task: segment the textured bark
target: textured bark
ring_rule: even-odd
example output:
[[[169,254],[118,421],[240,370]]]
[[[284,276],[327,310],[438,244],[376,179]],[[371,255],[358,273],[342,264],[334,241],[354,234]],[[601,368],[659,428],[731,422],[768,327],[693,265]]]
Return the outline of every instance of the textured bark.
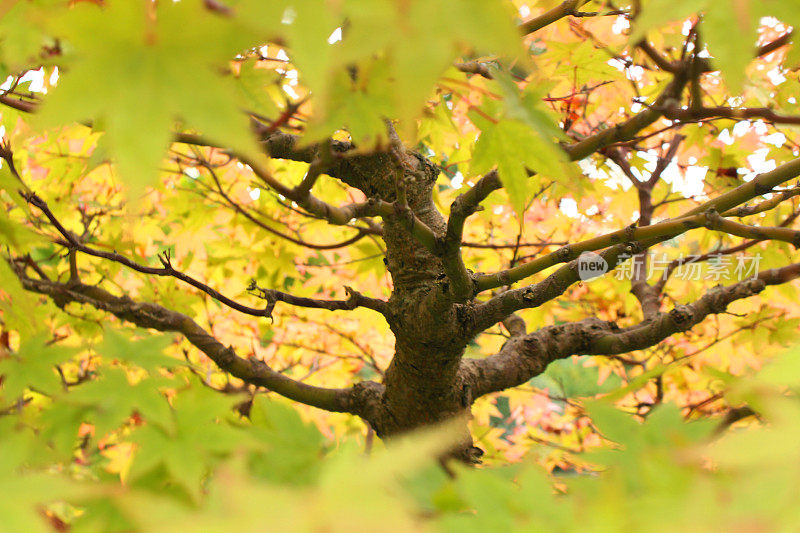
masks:
[[[373,155],[346,159],[335,169],[343,181],[361,190],[370,198],[391,202],[397,201],[398,179],[402,179],[409,213],[402,210],[383,218],[383,238],[386,244],[386,264],[393,281],[393,292],[384,314],[395,338],[395,355],[386,372],[383,388],[371,401],[379,403],[379,408],[372,408],[366,418],[380,438],[387,437],[454,418],[468,410],[472,402],[469,391],[465,389],[459,369],[461,359],[472,334],[472,304],[460,304],[452,297],[442,258],[427,248],[411,235],[405,219],[411,213],[438,236],[443,236],[446,230],[446,222],[433,203],[432,192],[439,170],[420,154],[404,151],[396,160],[386,155]],[[470,434],[465,424],[461,442],[452,454],[463,460],[472,462],[480,452],[472,446]],[[398,161],[403,171],[398,174]]]
[[[603,321],[593,317],[577,322],[546,327],[530,334],[512,337],[497,354],[481,360],[463,360],[461,367],[462,381],[470,387],[475,397],[517,386],[543,372],[550,362],[573,355],[617,355],[654,346],[673,334],[689,330],[710,315],[725,312],[729,304],[737,300],[750,297],[764,290],[765,286],[785,283],[800,277],[800,262],[784,267],[763,271],[755,278],[742,281],[725,287],[719,285],[691,304],[677,306],[668,312],[658,313],[638,324],[622,329],[613,322]]]

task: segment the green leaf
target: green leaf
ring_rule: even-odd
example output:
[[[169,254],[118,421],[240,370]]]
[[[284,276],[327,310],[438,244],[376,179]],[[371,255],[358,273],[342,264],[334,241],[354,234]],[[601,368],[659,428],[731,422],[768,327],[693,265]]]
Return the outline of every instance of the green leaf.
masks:
[[[114,2],[102,8],[89,3],[80,3],[65,13],[55,15],[50,25],[55,34],[66,39],[76,52],[53,94],[48,96],[42,109],[38,125],[46,127],[91,119],[95,128],[106,131],[108,146],[118,165],[121,176],[137,192],[154,181],[177,120],[234,149],[255,153],[257,149],[249,132],[248,117],[238,110],[235,84],[218,73],[228,59],[245,46],[246,42],[231,21],[213,15],[198,2],[162,3],[158,5],[156,21],[149,16],[147,2]]]
[[[237,79],[240,96],[245,108],[266,117],[277,116],[278,112],[277,106],[270,96],[269,87],[275,87],[280,78],[279,74],[275,71],[257,67],[256,61],[250,60],[241,63]]]
[[[26,389],[32,389],[47,394],[58,392],[62,387],[62,383],[55,366],[71,358],[80,350],[57,344],[49,344],[43,334],[37,336],[24,340],[18,352],[13,354],[8,358],[0,361],[0,375],[4,376],[0,392],[7,401],[12,401],[20,398]]]
[[[293,484],[304,484],[314,480],[318,477],[323,442],[322,435],[314,425],[303,422],[296,410],[290,406],[259,396],[254,399],[250,414],[250,419],[253,425],[250,433],[262,443],[251,457],[250,464],[253,474],[277,482]]]
[[[139,445],[130,474],[132,479],[149,479],[144,475],[151,474],[163,465],[171,479],[196,500],[200,497],[201,483],[221,455],[227,454],[242,444],[244,436],[241,431],[225,422],[232,417],[232,408],[242,398],[223,395],[195,382],[194,386],[182,392],[174,399],[173,426],[167,430],[149,424],[140,428],[133,434],[133,440]]]
[[[42,506],[51,501],[69,496],[76,489],[66,479],[59,476],[31,470],[26,463],[26,457],[30,448],[35,445],[33,436],[27,432],[20,432],[14,427],[15,421],[11,419],[0,419],[0,487],[0,492],[3,496],[0,500],[0,531],[8,532],[27,531],[48,533],[52,531],[46,524],[41,512]]]
[[[500,55],[512,57],[521,51],[521,39],[516,27],[510,3],[485,0],[456,0],[414,1],[398,4],[390,0],[362,0],[348,2],[343,7],[343,13],[332,13],[320,7],[317,1],[299,2],[292,6],[297,18],[288,26],[290,55],[297,62],[302,78],[322,104],[311,128],[314,137],[329,135],[337,120],[357,130],[356,140],[367,138],[372,140],[386,133],[378,118],[388,116],[398,120],[402,132],[409,137],[413,136],[414,123],[440,77],[462,52]],[[349,110],[343,110],[342,78],[346,72],[352,72],[355,79],[350,96],[354,99]],[[325,47],[325,41],[342,20],[348,21],[341,43]],[[348,117],[342,119],[337,116],[345,111]]]
[[[37,298],[25,290],[14,272],[6,261],[0,261],[0,285],[8,297],[0,299],[0,308],[3,312],[6,325],[9,329],[17,329],[25,338],[43,329],[42,321],[31,320],[31,317],[37,316],[37,312],[41,312],[41,307],[37,308]]]
[[[5,211],[0,211],[0,244],[10,246],[22,253],[29,252],[33,245],[43,243],[44,239],[29,228],[11,219]]]
[[[615,374],[610,375],[600,384],[600,371],[597,366],[586,366],[586,363],[591,359],[588,355],[576,358],[572,357],[555,361],[549,364],[543,375],[557,385],[566,398],[573,398],[593,396],[611,391],[621,386],[621,379]]]
[[[118,368],[105,368],[100,379],[94,380],[75,388],[61,402],[78,406],[82,406],[91,413],[84,420],[95,425],[95,435],[99,438],[116,429],[129,419],[135,412],[140,413],[147,422],[170,428],[171,414],[166,398],[157,390],[158,380],[144,379],[132,386],[125,371]]]
[[[2,75],[2,80],[11,72],[15,73],[25,69],[40,64],[40,53],[42,46],[50,41],[34,23],[42,6],[32,2],[4,2],[0,19],[0,62],[5,71]]]
[[[623,412],[613,406],[606,401],[593,401],[591,402],[586,402],[584,406],[589,415],[602,434],[609,439],[618,443],[630,441],[633,436],[637,434],[640,430],[641,425],[634,420],[630,415]]]
[[[532,193],[536,192],[542,176],[572,184],[576,181],[570,179],[579,175],[576,168],[553,139],[564,138],[563,133],[543,108],[541,98],[541,92],[528,89],[521,93],[517,85],[508,74],[502,71],[495,71],[495,77],[503,98],[504,111],[493,123],[486,120],[479,121],[482,132],[475,147],[470,168],[471,173],[483,173],[496,166],[502,183],[518,216],[522,214]],[[529,171],[536,172],[535,176],[529,177]]]
[[[347,72],[342,71],[331,81],[328,94],[329,100],[327,111],[321,119],[312,123],[306,133],[311,138],[323,138],[338,129],[346,128],[352,138],[358,142],[372,143],[385,134],[385,117],[393,115],[394,88],[386,82],[388,65],[385,60],[376,60],[367,67],[359,71],[359,83],[354,82]]]
[[[702,35],[712,55],[715,66],[720,69],[730,90],[736,93],[740,93],[746,78],[746,68],[753,59],[757,34],[758,19],[753,19],[748,11],[747,0],[712,0],[704,16],[702,26]]]
[[[95,349],[102,356],[133,364],[152,373],[163,367],[169,368],[184,365],[184,361],[169,356],[163,355],[164,350],[174,342],[174,338],[169,335],[155,335],[148,332],[141,338],[136,340],[108,326],[104,331],[104,341]]]
[[[536,176],[529,178],[527,169],[552,177],[559,176],[563,169],[561,162],[566,160],[566,156],[557,149],[552,141],[544,137],[527,124],[515,119],[504,119],[484,130],[476,144],[470,168],[472,174],[484,173],[496,166],[502,183],[508,194],[512,205],[520,217],[530,197],[535,191],[540,178]]]
[[[632,43],[636,43],[643,39],[648,31],[670,22],[686,19],[691,15],[702,11],[708,3],[709,0],[651,0],[643,6],[642,11],[636,21],[629,40]]]

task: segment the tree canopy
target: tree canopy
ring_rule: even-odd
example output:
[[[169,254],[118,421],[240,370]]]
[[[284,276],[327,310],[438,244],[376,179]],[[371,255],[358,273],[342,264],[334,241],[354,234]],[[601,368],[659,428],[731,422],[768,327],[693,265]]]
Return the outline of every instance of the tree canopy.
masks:
[[[800,176],[800,56],[792,38],[800,8],[795,0],[563,0],[341,0],[17,0],[0,4],[0,243],[0,531],[349,530],[676,530],[777,530],[794,526],[800,371],[797,298]]]

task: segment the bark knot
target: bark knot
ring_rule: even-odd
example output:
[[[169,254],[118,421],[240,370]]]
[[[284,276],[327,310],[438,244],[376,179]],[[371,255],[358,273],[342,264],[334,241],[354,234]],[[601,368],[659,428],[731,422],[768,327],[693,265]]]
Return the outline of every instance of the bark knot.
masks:
[[[531,287],[527,287],[523,292],[521,296],[523,300],[527,302],[531,302],[536,300],[536,291]]]
[[[670,318],[676,326],[680,327],[684,327],[689,325],[693,316],[691,311],[688,307],[684,306],[677,306],[668,313]]]

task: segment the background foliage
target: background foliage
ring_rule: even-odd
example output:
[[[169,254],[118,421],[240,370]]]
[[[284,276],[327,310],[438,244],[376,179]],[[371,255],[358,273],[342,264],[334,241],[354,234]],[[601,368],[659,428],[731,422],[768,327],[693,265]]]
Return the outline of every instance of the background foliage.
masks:
[[[394,117],[401,137],[442,167],[435,198],[442,212],[481,175],[496,167],[505,189],[490,195],[465,231],[465,261],[484,273],[512,267],[563,245],[624,227],[636,219],[637,192],[627,174],[647,179],[680,136],[653,194],[662,220],[797,156],[797,46],[783,46],[754,59],[753,49],[783,36],[800,16],[800,3],[738,0],[571,3],[574,15],[521,37],[518,29],[561,3],[464,1],[226,2],[75,1],[35,0],[2,3],[0,27],[3,150],[9,157],[0,168],[0,238],[6,250],[33,259],[51,279],[71,280],[69,260],[51,239],[53,229],[32,216],[19,190],[39,193],[66,227],[101,248],[153,266],[166,251],[176,268],[197,276],[223,294],[258,305],[249,281],[302,296],[341,299],[344,284],[379,298],[391,294],[382,241],[355,224],[335,226],[301,213],[291,201],[254,179],[251,169],[216,148],[172,142],[176,130],[232,148],[289,185],[301,182],[308,165],[265,157],[251,134],[253,115],[268,129],[302,132],[305,140],[347,139],[366,152],[386,142],[384,117]],[[97,310],[74,303],[61,308],[25,291],[5,260],[0,263],[0,530],[143,531],[214,530],[531,530],[785,530],[796,525],[800,360],[796,348],[775,357],[797,337],[797,287],[782,284],[654,347],[621,357],[564,359],[521,387],[483,398],[473,407],[475,442],[487,451],[485,466],[448,477],[433,458],[451,439],[447,427],[385,448],[356,418],[292,404],[229,378],[182,338],[133,328]],[[187,314],[232,346],[298,380],[333,387],[381,377],[394,351],[387,326],[367,309],[325,316],[324,311],[276,306],[271,321],[236,315],[215,300],[170,278],[145,278],[115,262],[80,256],[80,278]],[[699,12],[703,28],[695,41],[719,69],[704,74],[700,88],[707,105],[771,111],[703,120],[662,119],[627,149],[627,170],[597,155],[570,163],[557,143],[595,135],[650,106],[670,77],[635,45],[644,38],[672,61],[684,55]],[[562,298],[520,314],[537,327],[595,316],[625,325],[635,323],[640,310],[627,281],[612,275],[576,285]],[[674,239],[664,246],[664,261],[738,245],[737,237],[709,232]],[[704,272],[701,280],[670,279],[668,296],[692,301],[721,280]],[[760,255],[760,269],[782,266],[794,253],[788,243],[753,243],[746,253]],[[319,179],[313,193],[333,204],[364,199],[338,181]],[[498,351],[507,333],[498,326],[477,337],[467,355],[479,357]],[[760,225],[779,225],[798,216],[796,201],[753,216]],[[452,64],[472,61],[491,69],[489,78]],[[721,275],[733,276],[735,262],[716,266]]]

